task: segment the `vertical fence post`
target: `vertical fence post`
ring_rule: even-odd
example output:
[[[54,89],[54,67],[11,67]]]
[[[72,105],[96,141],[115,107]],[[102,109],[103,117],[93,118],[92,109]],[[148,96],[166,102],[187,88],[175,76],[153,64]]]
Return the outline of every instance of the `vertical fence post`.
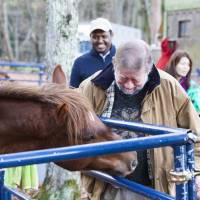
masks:
[[[195,182],[194,172],[195,166],[194,151],[194,143],[190,144],[187,144],[186,146],[187,156],[187,160],[188,168],[191,173],[192,174],[193,174],[192,178],[188,182],[188,194],[189,200],[196,200]]]
[[[38,82],[40,86],[42,83],[42,78],[44,74],[44,67],[45,66],[41,65],[39,67],[39,74],[38,72],[39,77],[39,81]]]
[[[4,190],[4,175],[5,171],[1,169],[0,170],[0,200],[11,200],[11,193],[8,192]]]
[[[4,170],[0,169],[0,199],[3,200],[3,193],[4,179]]]
[[[182,172],[187,170],[187,161],[186,150],[186,146],[184,145],[180,145],[182,146],[175,146],[174,149],[174,162],[175,172]],[[176,184],[176,199],[179,200],[188,200],[188,186],[187,182],[183,182],[183,183]]]

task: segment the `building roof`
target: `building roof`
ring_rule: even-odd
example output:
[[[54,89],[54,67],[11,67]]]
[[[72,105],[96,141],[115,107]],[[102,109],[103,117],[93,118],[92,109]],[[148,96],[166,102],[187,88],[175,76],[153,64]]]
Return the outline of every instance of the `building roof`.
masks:
[[[200,8],[200,0],[165,0],[165,10],[167,11],[180,10],[185,9],[189,9]]]

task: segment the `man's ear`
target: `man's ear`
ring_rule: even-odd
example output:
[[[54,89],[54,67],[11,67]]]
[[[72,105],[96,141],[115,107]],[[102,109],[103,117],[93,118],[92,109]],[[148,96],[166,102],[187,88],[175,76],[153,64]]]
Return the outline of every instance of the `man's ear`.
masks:
[[[62,69],[61,65],[57,64],[59,65],[56,65],[55,69],[54,69],[52,77],[52,81],[53,83],[64,84],[66,85],[67,84],[66,77]]]
[[[113,31],[112,30],[109,31],[111,36],[112,38],[114,35]]]

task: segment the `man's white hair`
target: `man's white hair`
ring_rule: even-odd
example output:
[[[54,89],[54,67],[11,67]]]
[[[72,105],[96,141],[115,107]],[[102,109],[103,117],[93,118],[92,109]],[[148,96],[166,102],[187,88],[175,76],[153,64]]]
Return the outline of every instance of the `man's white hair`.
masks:
[[[148,44],[142,40],[137,40],[139,39],[128,42],[127,42],[118,47],[116,54],[113,60],[114,64],[116,69],[121,68],[127,68],[137,70],[139,70],[145,66],[149,73],[150,72],[152,68],[153,63],[152,60],[151,52],[150,48]]]

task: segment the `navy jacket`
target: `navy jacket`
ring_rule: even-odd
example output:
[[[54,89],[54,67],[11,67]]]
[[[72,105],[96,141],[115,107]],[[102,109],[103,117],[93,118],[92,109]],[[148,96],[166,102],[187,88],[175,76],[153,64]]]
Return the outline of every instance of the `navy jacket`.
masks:
[[[110,50],[110,54],[107,56],[106,57],[105,62],[103,59],[96,51],[97,50],[93,49],[89,52],[81,56],[76,59],[73,65],[71,74],[70,79],[70,86],[75,87],[79,87],[79,84],[84,80],[96,72],[103,69],[110,64],[111,64],[112,60],[112,57],[115,55],[116,49],[114,45],[113,44]]]

